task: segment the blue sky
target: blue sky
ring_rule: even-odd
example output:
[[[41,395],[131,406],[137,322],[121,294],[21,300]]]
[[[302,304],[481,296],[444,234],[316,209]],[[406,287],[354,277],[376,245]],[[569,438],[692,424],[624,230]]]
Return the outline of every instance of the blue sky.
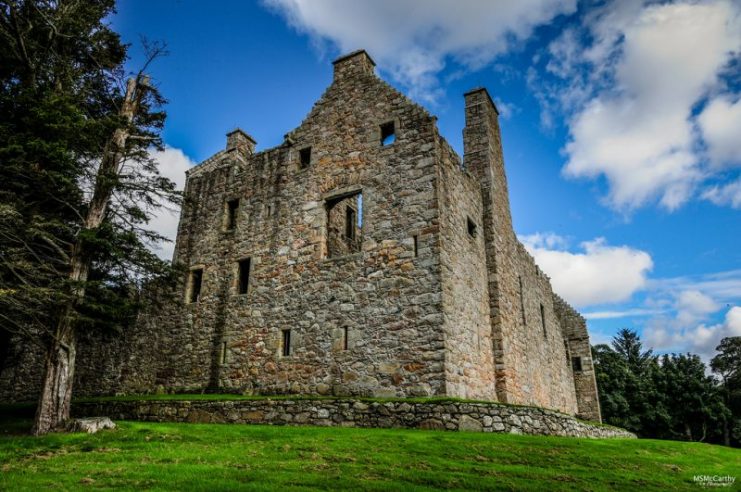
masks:
[[[167,42],[169,55],[152,65],[152,75],[169,102],[164,138],[168,148],[156,154],[163,173],[182,183],[184,169],[223,148],[226,132],[240,126],[258,141],[258,150],[279,144],[286,132],[298,125],[332,79],[331,60],[345,52],[365,47],[377,62],[379,75],[439,116],[439,128],[456,150],[462,154],[463,92],[485,85],[499,105],[515,230],[560,292],[588,317],[594,342],[607,341],[622,326],[636,330],[659,351],[693,351],[709,357],[722,336],[741,335],[741,4],[732,0],[653,2],[642,0],[522,0],[517,2],[460,0],[285,0],[204,2],[193,0],[125,0],[110,22],[132,46],[131,71],[141,66],[140,37]],[[163,213],[153,224],[159,230],[173,235],[177,216]],[[171,254],[171,245],[163,247],[163,255]]]

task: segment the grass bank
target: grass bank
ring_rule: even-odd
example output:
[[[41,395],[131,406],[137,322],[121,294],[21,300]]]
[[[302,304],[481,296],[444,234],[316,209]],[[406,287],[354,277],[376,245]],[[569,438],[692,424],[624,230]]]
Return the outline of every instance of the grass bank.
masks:
[[[55,434],[38,438],[18,434],[30,422],[14,418],[0,423],[0,489],[15,490],[110,488],[125,490],[272,490],[299,489],[425,490],[439,488],[466,490],[620,490],[640,488],[644,490],[697,490],[693,475],[735,475],[741,482],[741,451],[712,445],[651,440],[602,440],[405,430],[292,427],[204,424],[162,424],[119,421],[119,429],[95,434]]]

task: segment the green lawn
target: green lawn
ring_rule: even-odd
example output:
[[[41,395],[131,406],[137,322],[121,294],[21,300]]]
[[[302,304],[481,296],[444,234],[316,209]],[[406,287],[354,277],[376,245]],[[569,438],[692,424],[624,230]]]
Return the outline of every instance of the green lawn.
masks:
[[[250,490],[311,489],[422,490],[434,488],[473,489],[603,490],[640,488],[645,490],[698,489],[692,480],[693,475],[735,475],[741,482],[741,451],[710,445],[651,440],[600,440],[407,430],[256,426],[208,424],[168,424],[119,422],[119,429],[95,434],[53,434],[40,439],[20,434],[30,421],[8,418],[0,423],[0,490],[111,488],[130,490]]]

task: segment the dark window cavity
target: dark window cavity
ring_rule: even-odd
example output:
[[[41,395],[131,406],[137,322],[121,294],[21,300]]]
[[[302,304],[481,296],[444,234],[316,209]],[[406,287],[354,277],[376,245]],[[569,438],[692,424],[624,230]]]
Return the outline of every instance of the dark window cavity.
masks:
[[[299,164],[301,169],[308,168],[311,163],[311,147],[307,147],[300,150],[299,153]]]
[[[467,230],[470,237],[475,238],[477,235],[477,226],[473,220],[469,217],[467,217]]]
[[[231,230],[235,228],[237,221],[239,206],[239,199],[235,199],[227,201],[225,226],[227,230]]]
[[[223,340],[221,350],[222,348],[221,355],[221,365],[226,364],[227,360],[227,342]]]
[[[203,273],[203,269],[195,269],[190,271],[189,288],[188,301],[192,303],[199,301],[201,293],[202,281]]]
[[[343,330],[343,350],[348,350],[349,346],[349,331],[348,327],[344,327]]]
[[[327,251],[328,257],[337,257],[355,253],[360,251],[362,242],[363,200],[361,191],[351,194],[331,199],[326,202],[327,216]]]
[[[418,235],[413,235],[413,245],[414,257],[417,257],[418,255]]]
[[[380,140],[382,146],[386,146],[391,144],[395,142],[396,137],[395,132],[395,125],[393,121],[380,125]]]
[[[354,208],[350,206],[346,206],[345,229],[345,237],[350,241],[354,240],[356,233],[356,212]]]
[[[571,360],[572,364],[572,368],[574,372],[581,372],[582,370],[582,361],[581,357],[572,357]]]
[[[526,318],[524,302],[523,285],[521,276],[518,276],[519,288],[519,294],[521,306],[521,313],[522,323],[524,327],[526,324]]]
[[[540,313],[542,325],[543,333],[543,337],[547,337],[546,325],[544,307],[541,303],[540,306]]]
[[[282,356],[290,356],[291,352],[291,329],[283,329],[282,332]]]
[[[238,294],[247,294],[249,287],[250,274],[251,264],[251,258],[247,258],[242,260],[238,264]]]

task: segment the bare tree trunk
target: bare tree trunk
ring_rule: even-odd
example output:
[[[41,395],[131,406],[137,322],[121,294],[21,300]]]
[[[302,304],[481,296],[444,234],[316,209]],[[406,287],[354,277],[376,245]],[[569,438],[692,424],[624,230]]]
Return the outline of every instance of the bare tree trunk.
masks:
[[[71,254],[69,279],[72,287],[70,298],[60,311],[45,360],[45,370],[32,433],[36,435],[44,434],[59,428],[69,419],[76,352],[75,312],[84,299],[90,263],[79,236]],[[96,177],[95,188],[85,220],[84,230],[96,230],[102,223],[113,192],[116,180],[121,170],[126,143],[129,136],[129,127],[117,129],[107,144]],[[128,124],[132,121],[140,100],[139,79],[128,79],[126,93],[120,113]]]

